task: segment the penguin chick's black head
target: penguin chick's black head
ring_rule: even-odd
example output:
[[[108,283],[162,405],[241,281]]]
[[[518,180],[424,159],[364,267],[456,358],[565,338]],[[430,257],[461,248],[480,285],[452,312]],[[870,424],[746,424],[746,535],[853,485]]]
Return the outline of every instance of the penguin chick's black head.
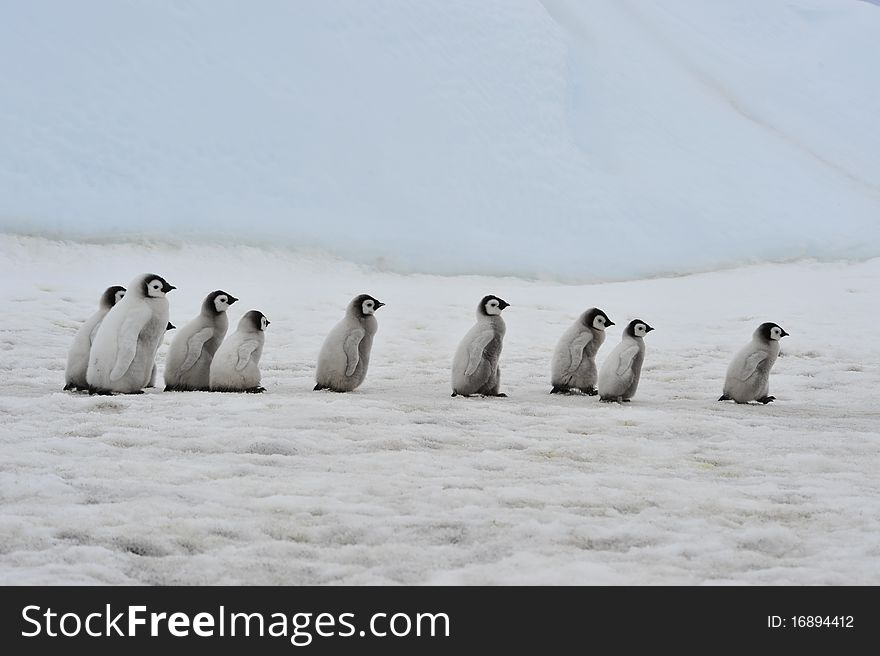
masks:
[[[510,304],[495,295],[486,295],[481,301],[478,307],[478,311],[485,316],[498,316],[506,308],[510,306]]]
[[[617,325],[611,321],[605,312],[597,308],[592,308],[584,314],[583,322],[586,327],[603,330],[609,326]]]
[[[239,300],[226,292],[221,290],[216,290],[207,295],[203,303],[203,311],[209,314],[218,314],[225,311],[234,303]]]
[[[141,290],[145,297],[157,297],[165,294],[177,288],[169,284],[163,277],[153,274],[147,274],[143,276],[143,286]]]
[[[635,319],[629,323],[625,331],[625,333],[631,337],[644,337],[649,332],[655,330],[645,322],[639,319]]]
[[[357,316],[361,318],[372,315],[377,310],[386,305],[368,294],[360,294],[351,301],[350,306]]]
[[[265,331],[267,327],[270,323],[262,312],[255,310],[250,310],[242,318],[240,322],[240,326],[244,326],[256,331]]]
[[[101,307],[106,308],[112,308],[122,297],[126,291],[124,287],[118,285],[107,288],[102,295],[100,303]]]
[[[756,332],[760,337],[766,341],[776,341],[786,336],[790,335],[777,324],[770,322],[765,322],[759,326]]]

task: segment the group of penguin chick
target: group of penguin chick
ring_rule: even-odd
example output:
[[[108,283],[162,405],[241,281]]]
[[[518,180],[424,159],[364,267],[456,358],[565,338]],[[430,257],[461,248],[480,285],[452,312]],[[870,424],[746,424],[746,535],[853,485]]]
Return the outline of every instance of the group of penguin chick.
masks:
[[[139,393],[156,383],[155,353],[166,331],[170,329],[167,293],[175,288],[159,275],[145,274],[134,279],[127,290],[119,286],[110,287],[102,294],[99,310],[78,330],[68,357],[64,390],[88,390],[90,394]],[[205,297],[200,314],[174,335],[164,369],[165,391],[262,392],[259,364],[269,321],[261,311],[251,310],[243,315],[234,334],[225,340],[228,327],[227,309],[239,299],[219,289]],[[561,337],[552,360],[551,393],[583,393],[607,401],[628,402],[635,396],[645,355],[644,337],[654,328],[638,318],[628,324],[619,343],[597,371],[595,356],[605,339],[605,328],[615,325],[601,309],[589,308]],[[327,335],[318,358],[315,390],[351,391],[359,387],[366,377],[373,339],[378,327],[374,313],[385,304],[364,293],[350,301],[343,319]],[[507,396],[500,391],[500,358],[506,327],[500,313],[510,304],[495,295],[486,295],[477,306],[477,321],[456,349],[452,370],[452,396]],[[756,330],[751,341],[735,356],[728,369],[721,401],[770,403],[769,373],[779,353],[779,340],[789,334],[775,323],[763,323]]]
[[[147,274],[137,277],[126,289],[120,286],[109,287],[101,297],[99,309],[78,331],[69,352],[65,375],[65,390],[88,390],[90,394],[139,393],[156,384],[155,354],[166,331],[175,328],[169,321],[169,306],[166,294],[176,288],[159,275]],[[199,315],[178,332],[171,345],[164,373],[167,391],[187,390],[261,392],[259,364],[264,342],[264,332],[270,322],[260,311],[252,310],[244,314],[235,333],[228,339],[224,339],[228,329],[227,309],[239,299],[220,290],[210,293],[204,301]]]

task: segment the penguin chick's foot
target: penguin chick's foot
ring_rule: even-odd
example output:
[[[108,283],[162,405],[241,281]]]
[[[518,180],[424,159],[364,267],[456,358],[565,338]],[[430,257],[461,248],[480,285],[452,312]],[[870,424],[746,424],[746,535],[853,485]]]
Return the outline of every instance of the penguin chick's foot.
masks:
[[[580,390],[585,394],[589,396],[594,396],[598,395],[598,390],[594,387],[590,388]]]
[[[757,399],[757,401],[765,405],[772,402],[776,400],[776,396],[766,396],[761,398]]]
[[[70,391],[78,389],[76,385],[72,383],[68,383],[63,387],[63,391]]]
[[[731,400],[731,397],[726,394],[723,394],[722,396],[718,398],[718,401],[726,401]]]
[[[88,391],[90,396],[94,395],[107,396],[111,396],[113,393],[109,390],[90,387]]]
[[[495,393],[491,394],[485,394],[482,396],[489,397],[507,398],[508,395],[505,393]]]
[[[313,391],[321,391],[329,388],[320,384],[316,384],[314,388],[313,387]]]
[[[258,386],[257,387],[249,388],[244,391],[247,393],[255,394],[259,393],[262,393],[266,391],[264,387]]]
[[[568,390],[565,389],[557,386],[553,386],[549,394],[567,393]]]

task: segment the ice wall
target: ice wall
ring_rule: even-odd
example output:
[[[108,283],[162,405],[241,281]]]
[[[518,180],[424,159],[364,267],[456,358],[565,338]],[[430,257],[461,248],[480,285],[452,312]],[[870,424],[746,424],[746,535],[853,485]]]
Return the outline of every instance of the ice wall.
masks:
[[[324,249],[346,258],[405,271],[508,274],[566,279],[609,279],[706,269],[770,259],[880,256],[880,84],[880,7],[856,0],[706,2],[702,0],[429,0],[171,1],[108,0],[5,2],[0,5],[0,230],[69,237],[190,239]]]

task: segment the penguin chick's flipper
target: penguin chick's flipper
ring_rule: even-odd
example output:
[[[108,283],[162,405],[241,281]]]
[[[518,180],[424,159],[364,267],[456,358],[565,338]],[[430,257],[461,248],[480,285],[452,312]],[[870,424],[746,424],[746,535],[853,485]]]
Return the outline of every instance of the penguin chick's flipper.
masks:
[[[722,396],[718,398],[719,403],[720,401],[724,401],[731,400],[731,397],[726,394],[722,394]]]
[[[757,399],[757,401],[765,405],[774,401],[775,401],[775,396],[766,396],[761,398]]]

